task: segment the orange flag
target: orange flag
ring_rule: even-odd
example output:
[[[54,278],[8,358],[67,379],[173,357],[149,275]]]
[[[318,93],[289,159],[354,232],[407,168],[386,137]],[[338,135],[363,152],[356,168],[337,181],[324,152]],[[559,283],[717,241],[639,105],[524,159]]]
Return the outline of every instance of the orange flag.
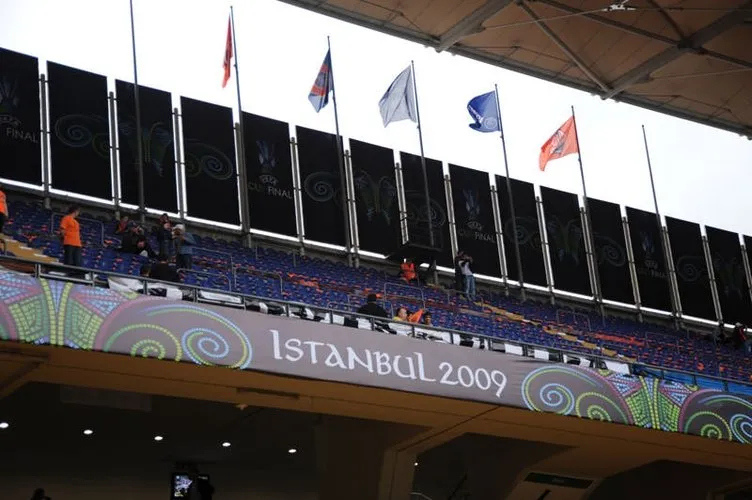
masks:
[[[546,166],[549,161],[554,160],[578,152],[578,147],[576,133],[576,125],[573,115],[547,140],[541,148],[539,160],[539,169],[544,172]]]
[[[222,85],[223,88],[225,88],[230,77],[231,73],[231,63],[233,56],[233,45],[231,24],[231,20],[228,20],[228,28],[227,33],[225,53],[223,65],[224,71],[224,75]]]

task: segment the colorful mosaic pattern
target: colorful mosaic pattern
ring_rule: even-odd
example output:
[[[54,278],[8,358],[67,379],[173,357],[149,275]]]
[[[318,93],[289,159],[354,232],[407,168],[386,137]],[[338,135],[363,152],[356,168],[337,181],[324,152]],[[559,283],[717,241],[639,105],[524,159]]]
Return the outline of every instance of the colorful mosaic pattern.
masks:
[[[247,329],[257,317],[241,311],[213,308],[185,302],[178,302],[55,281],[39,280],[20,274],[0,272],[0,340],[108,352],[204,365],[249,369],[254,355],[249,334],[234,321],[242,321]],[[625,376],[611,372],[479,352],[476,356],[499,356],[498,368],[509,377],[507,388],[499,403],[539,411],[688,434],[752,444],[752,400],[732,394],[648,378]],[[441,356],[467,355],[469,351],[444,347]],[[262,355],[255,363],[260,364],[264,360]]]
[[[524,405],[529,409],[616,423],[633,425],[645,428],[698,435],[710,438],[752,443],[752,402],[744,398],[727,393],[649,378],[626,376],[604,370],[598,370],[562,365],[543,365],[530,372],[522,381],[521,390]]]

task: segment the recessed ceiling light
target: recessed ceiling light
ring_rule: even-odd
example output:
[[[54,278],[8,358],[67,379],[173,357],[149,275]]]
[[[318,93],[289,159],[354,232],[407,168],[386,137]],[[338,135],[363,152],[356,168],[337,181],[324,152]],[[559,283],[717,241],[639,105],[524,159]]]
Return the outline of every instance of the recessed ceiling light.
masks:
[[[84,435],[89,436],[93,434],[93,430],[89,429],[85,429],[83,432]]]
[[[226,441],[222,443],[222,447],[227,448],[229,448],[231,445],[231,443],[227,441]]]
[[[163,436],[159,435],[155,435],[157,436],[154,436],[154,440],[160,442],[158,441],[162,441],[164,439]]]
[[[417,462],[418,461],[414,462],[414,466],[418,466],[420,464]]]
[[[8,422],[2,421],[4,422],[0,422],[0,429],[7,429],[9,426]]]
[[[297,453],[297,449],[295,448],[290,448],[288,451],[289,454],[293,454]]]

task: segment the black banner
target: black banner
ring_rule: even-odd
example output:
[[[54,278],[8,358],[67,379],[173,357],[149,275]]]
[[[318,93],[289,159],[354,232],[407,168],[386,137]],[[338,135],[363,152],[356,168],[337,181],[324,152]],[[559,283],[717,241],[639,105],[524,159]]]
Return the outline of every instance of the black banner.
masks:
[[[541,191],[549,250],[555,288],[584,295],[592,295],[586,251],[585,246],[578,199],[576,194],[561,191],[541,186]]]
[[[48,63],[51,164],[52,168],[52,186],[58,189],[104,199],[112,199],[112,182],[110,158],[107,81],[106,77],[50,62]]]
[[[181,97],[182,120],[185,156],[186,188],[188,214],[193,217],[230,224],[239,224],[239,199],[235,158],[235,142],[232,109],[184,97]]]
[[[451,180],[453,206],[455,218],[458,249],[474,256],[473,271],[477,273],[500,278],[501,273],[491,197],[489,177],[488,173],[450,164],[449,169]]]
[[[400,156],[406,204],[408,228],[408,237],[411,242],[428,245],[430,241],[429,236],[423,174],[420,156],[402,152]],[[428,183],[428,187],[435,247],[441,249],[437,256],[437,263],[442,266],[453,267],[452,251],[449,230],[449,224],[442,163],[436,160],[425,158]]]
[[[533,184],[515,179],[510,179],[511,188],[515,214],[518,241],[523,272],[524,283],[542,286],[547,286],[542,250],[534,188]],[[496,176],[496,183],[500,206],[504,244],[508,276],[512,280],[518,280],[519,274],[516,260],[515,243],[513,236],[513,226],[510,209],[510,204],[505,177]]]
[[[710,285],[709,277],[702,240],[701,230],[699,224],[669,217],[666,217],[666,224],[671,244],[672,254],[681,304],[683,314],[716,321],[716,317]]]
[[[350,146],[355,194],[357,205],[358,232],[361,249],[388,255],[400,246],[401,237],[393,150],[359,141],[350,138]]]
[[[340,177],[336,135],[301,127],[296,127],[300,175],[303,189],[303,211],[306,239],[343,246],[345,245],[345,235],[342,199],[342,185]]]
[[[604,299],[630,304],[634,303],[628,257],[620,209],[619,205],[591,198],[588,198],[588,205],[592,227],[595,251],[597,257],[599,278],[602,295]]]
[[[290,236],[297,236],[292,163],[290,149],[290,131],[287,123],[244,112],[244,140],[246,151],[246,161],[250,218],[250,224],[252,228]]]
[[[0,151],[4,152],[0,165],[0,177],[26,183],[40,185],[42,181],[42,168],[40,144],[39,139],[41,126],[40,122],[39,79],[38,62],[36,58],[0,48]]]
[[[667,269],[664,254],[661,237],[661,231],[654,213],[626,207],[630,231],[631,245],[634,257],[642,306],[659,310],[671,312],[671,300]]]
[[[144,188],[145,206],[168,212],[177,212],[177,194],[171,95],[167,92],[139,85],[139,92],[142,144],[143,150]],[[134,87],[132,83],[116,80],[121,193],[122,202],[139,205],[138,180],[138,140],[135,115],[136,108]]]
[[[717,289],[724,322],[729,323],[741,322],[748,325],[752,323],[752,307],[742,259],[741,249],[738,234],[706,226],[706,232],[710,249]]]

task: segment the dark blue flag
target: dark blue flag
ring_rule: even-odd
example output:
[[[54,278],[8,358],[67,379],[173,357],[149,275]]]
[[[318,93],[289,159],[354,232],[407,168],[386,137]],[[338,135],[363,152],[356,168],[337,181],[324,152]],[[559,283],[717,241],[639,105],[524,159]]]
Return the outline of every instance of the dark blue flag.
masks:
[[[329,100],[329,95],[333,90],[333,82],[331,68],[331,53],[328,51],[321,66],[320,71],[317,76],[309,94],[309,100],[317,112],[327,105]]]
[[[500,131],[500,119],[497,106],[495,91],[477,96],[470,100],[467,106],[468,111],[475,122],[469,125],[474,130],[485,133],[490,132]]]

